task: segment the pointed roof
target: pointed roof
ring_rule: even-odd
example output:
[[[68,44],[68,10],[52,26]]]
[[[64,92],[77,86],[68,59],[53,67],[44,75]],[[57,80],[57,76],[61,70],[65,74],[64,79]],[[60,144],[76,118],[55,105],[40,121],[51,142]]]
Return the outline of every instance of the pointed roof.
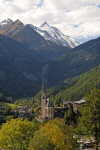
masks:
[[[44,75],[43,73],[43,77],[42,86],[42,92],[46,92],[45,89],[45,83],[44,79]]]

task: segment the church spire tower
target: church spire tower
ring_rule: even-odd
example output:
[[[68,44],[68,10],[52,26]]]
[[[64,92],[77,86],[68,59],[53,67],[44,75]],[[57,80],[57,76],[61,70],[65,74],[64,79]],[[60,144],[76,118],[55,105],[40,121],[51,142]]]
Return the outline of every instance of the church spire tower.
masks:
[[[42,88],[41,101],[41,117],[43,120],[46,116],[46,108],[45,110],[46,104],[46,95],[45,86],[44,73],[43,75]]]
[[[43,73],[43,77],[42,86],[42,92],[43,92],[46,93],[45,88],[45,83],[44,79],[44,75]],[[43,94],[44,93],[42,93],[42,94]]]

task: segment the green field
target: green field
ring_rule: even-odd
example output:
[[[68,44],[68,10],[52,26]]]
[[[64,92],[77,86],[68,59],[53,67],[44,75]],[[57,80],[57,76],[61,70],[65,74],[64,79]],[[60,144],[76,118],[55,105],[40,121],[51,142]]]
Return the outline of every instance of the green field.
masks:
[[[17,105],[9,103],[4,102],[0,102],[0,108],[3,106],[10,106],[13,110],[15,107],[19,107]]]

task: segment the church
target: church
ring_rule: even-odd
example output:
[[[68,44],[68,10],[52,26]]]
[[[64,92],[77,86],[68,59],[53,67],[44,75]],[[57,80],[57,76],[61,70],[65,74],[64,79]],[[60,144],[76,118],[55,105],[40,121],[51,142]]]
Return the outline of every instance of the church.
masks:
[[[43,76],[42,88],[41,101],[41,119],[53,119],[54,117],[54,105],[53,107],[52,103],[49,98],[46,97],[46,93],[45,86],[44,78]]]
[[[86,101],[84,99],[73,102],[74,101],[70,102],[72,101],[63,101],[63,107],[55,107],[53,106],[51,101],[49,100],[51,99],[46,97],[46,93],[45,86],[44,78],[43,76],[42,86],[41,101],[41,119],[53,119],[55,117],[64,117],[64,115],[68,109],[74,110],[72,111],[76,113],[78,112],[76,111],[81,109],[81,105]]]

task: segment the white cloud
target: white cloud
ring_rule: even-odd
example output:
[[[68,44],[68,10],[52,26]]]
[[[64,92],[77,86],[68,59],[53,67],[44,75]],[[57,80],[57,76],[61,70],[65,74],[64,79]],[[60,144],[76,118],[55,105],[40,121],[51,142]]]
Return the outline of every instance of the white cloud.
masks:
[[[38,26],[45,21],[47,21],[50,25],[58,27],[64,33],[73,37],[82,38],[86,38],[89,36],[95,36],[100,35],[100,0],[0,0],[0,21],[4,20],[6,18],[10,18],[14,20],[19,19],[25,23],[25,24],[30,23],[34,25],[38,25]]]

